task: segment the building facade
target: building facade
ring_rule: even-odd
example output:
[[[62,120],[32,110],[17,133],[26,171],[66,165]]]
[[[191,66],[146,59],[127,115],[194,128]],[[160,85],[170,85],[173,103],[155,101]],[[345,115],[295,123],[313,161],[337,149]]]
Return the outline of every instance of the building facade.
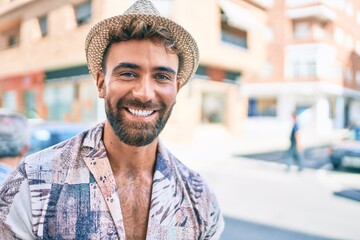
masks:
[[[358,30],[360,26],[360,2],[356,0],[278,0],[273,2],[272,7],[267,9],[268,19],[268,24],[271,29],[273,40],[268,44],[266,61],[263,71],[263,77],[253,78],[244,85],[244,91],[249,97],[249,106],[248,113],[249,119],[262,119],[271,125],[277,125],[287,123],[291,112],[301,113],[301,119],[305,127],[315,130],[320,133],[328,132],[335,128],[341,128],[360,124],[360,34]]]
[[[104,118],[104,105],[98,98],[94,82],[88,72],[85,59],[84,44],[87,33],[94,24],[102,19],[122,13],[136,0],[0,0],[0,107],[7,108],[19,111],[31,118],[37,117],[49,120],[95,122]],[[247,116],[247,97],[240,91],[242,82],[251,81],[260,71],[266,60],[267,36],[266,38],[267,10],[270,6],[269,1],[259,0],[152,0],[162,15],[169,17],[187,29],[197,41],[200,49],[200,66],[193,80],[179,92],[178,101],[165,132],[170,136],[187,139],[200,124],[216,124],[222,126],[235,135],[241,131],[241,123]],[[177,126],[179,122],[188,127],[180,131]]]

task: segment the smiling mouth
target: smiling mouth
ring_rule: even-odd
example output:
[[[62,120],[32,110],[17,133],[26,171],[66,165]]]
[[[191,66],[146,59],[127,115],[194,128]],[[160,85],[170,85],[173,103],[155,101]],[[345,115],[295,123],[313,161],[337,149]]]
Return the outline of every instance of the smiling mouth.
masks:
[[[125,108],[128,112],[135,116],[142,117],[146,117],[151,115],[156,111],[152,110],[143,110],[139,109]]]

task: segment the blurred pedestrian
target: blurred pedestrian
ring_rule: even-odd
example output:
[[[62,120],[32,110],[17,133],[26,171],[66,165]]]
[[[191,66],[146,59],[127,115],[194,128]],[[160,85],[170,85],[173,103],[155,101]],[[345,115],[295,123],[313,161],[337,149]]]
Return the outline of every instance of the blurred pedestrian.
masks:
[[[299,125],[297,119],[298,117],[296,113],[293,113],[292,116],[293,123],[291,132],[290,137],[290,146],[288,150],[287,161],[287,171],[288,169],[289,171],[293,161],[297,164],[299,172],[303,170],[303,149],[300,138],[299,129]]]
[[[97,23],[90,31],[86,39],[85,48],[88,67],[95,80],[99,97],[104,99],[107,119],[93,128],[71,139],[27,157],[9,183],[0,190],[0,229],[4,238],[39,239],[212,239],[219,239],[224,226],[224,221],[214,194],[199,175],[185,166],[167,150],[158,137],[171,114],[178,92],[187,82],[195,72],[198,66],[199,57],[197,44],[191,35],[175,22],[160,16],[150,0],[138,0],[123,15],[115,16]]]
[[[27,119],[23,116],[17,113],[7,111],[3,109],[0,112],[0,183],[1,185],[10,173],[18,164],[27,151],[28,149],[28,130]]]

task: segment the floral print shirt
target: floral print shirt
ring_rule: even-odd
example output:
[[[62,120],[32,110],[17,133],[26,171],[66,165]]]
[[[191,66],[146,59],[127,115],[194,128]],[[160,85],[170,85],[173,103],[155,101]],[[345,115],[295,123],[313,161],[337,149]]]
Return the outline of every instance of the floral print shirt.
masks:
[[[71,139],[26,157],[12,173],[0,189],[0,227],[1,239],[125,239],[125,234],[122,214],[115,181],[102,140],[104,124],[100,123],[93,128]],[[152,186],[152,190],[146,239],[150,240],[173,239],[219,239],[224,227],[224,220],[215,197],[213,193],[199,175],[185,166],[170,153],[160,142],[158,147]]]

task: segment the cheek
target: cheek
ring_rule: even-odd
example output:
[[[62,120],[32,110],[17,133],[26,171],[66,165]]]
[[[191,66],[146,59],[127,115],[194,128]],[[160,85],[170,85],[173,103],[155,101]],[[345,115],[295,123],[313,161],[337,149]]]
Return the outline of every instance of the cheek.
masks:
[[[176,102],[177,90],[175,86],[168,87],[161,89],[161,93],[159,94],[163,100],[166,105],[168,106],[172,106]]]

